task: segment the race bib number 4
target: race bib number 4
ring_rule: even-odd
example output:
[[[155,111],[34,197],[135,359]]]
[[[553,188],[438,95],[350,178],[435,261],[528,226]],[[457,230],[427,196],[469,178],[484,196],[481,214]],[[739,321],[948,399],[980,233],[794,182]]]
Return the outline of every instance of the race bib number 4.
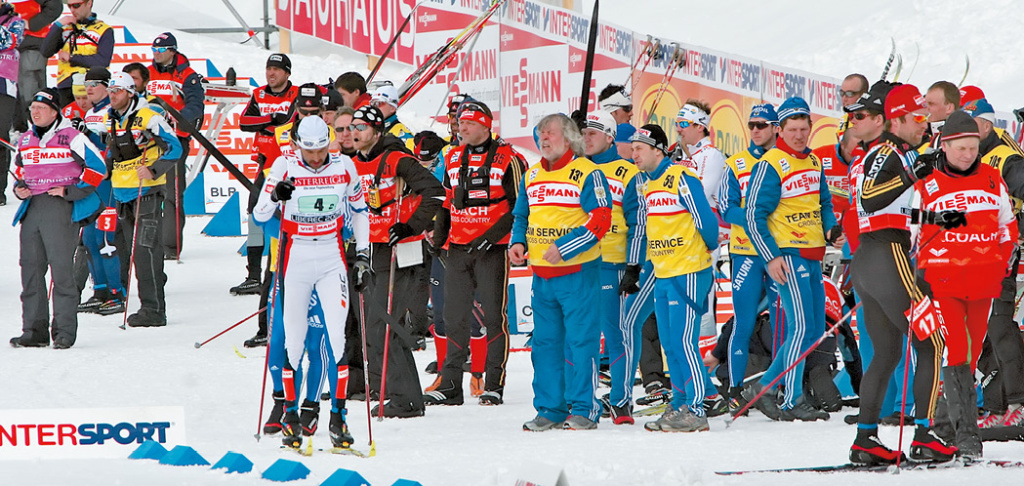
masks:
[[[300,213],[313,213],[332,212],[338,207],[339,197],[336,195],[324,195],[320,196],[303,196],[298,199],[298,207]]]

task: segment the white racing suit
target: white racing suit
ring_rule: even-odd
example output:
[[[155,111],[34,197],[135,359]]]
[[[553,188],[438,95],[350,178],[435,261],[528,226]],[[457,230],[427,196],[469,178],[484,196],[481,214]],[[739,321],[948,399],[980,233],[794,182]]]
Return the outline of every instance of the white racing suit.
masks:
[[[357,251],[369,251],[369,221],[361,184],[352,160],[348,156],[331,152],[320,170],[313,170],[297,156],[283,155],[274,161],[252,214],[261,223],[270,219],[280,207],[282,212],[281,275],[283,279],[279,298],[282,303],[287,369],[298,369],[305,346],[309,300],[315,287],[320,299],[328,341],[336,360],[341,361],[345,348],[345,325],[350,303],[348,277],[342,233],[348,217],[355,238]],[[275,202],[270,198],[278,182],[290,178],[296,189],[288,201]]]

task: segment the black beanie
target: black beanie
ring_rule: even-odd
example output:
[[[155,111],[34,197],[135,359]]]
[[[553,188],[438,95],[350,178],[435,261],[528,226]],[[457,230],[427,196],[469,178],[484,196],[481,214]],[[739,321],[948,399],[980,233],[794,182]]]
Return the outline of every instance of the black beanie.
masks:
[[[980,137],[978,126],[976,121],[966,112],[962,110],[956,110],[946,120],[942,127],[940,141],[945,142],[966,137]]]
[[[276,53],[269,56],[267,60],[266,67],[276,67],[281,69],[285,71],[290,74],[291,72],[291,62],[287,55],[280,53]]]
[[[630,141],[636,141],[648,144],[664,153],[668,154],[668,139],[663,129],[658,124],[646,124],[639,128],[634,134]]]

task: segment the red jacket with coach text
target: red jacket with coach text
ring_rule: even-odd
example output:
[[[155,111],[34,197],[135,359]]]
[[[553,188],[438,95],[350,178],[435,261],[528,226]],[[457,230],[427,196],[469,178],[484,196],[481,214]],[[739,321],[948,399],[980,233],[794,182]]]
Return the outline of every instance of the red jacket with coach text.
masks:
[[[454,148],[449,152],[443,184],[446,192],[444,207],[450,211],[451,223],[447,242],[465,246],[495,227],[503,217],[508,221],[497,229],[504,235],[495,235],[495,239],[492,243],[505,245],[509,242],[512,223],[511,211],[526,164],[522,157],[512,146],[489,138],[482,147],[472,148],[462,145]],[[494,153],[489,172],[489,194],[484,194],[484,190],[468,191],[467,198],[481,201],[489,199],[490,204],[465,207],[459,210],[453,203],[456,191],[452,188],[458,187],[463,175],[481,169],[492,149]]]
[[[922,225],[920,239],[924,245],[920,251],[918,265],[936,297],[953,297],[966,300],[988,299],[998,297],[1002,288],[1002,284],[1017,237],[1015,220],[1006,187],[997,169],[976,162],[975,167],[965,176],[945,170],[936,170],[932,175],[916,184],[921,197],[921,209],[929,211],[962,211],[967,213],[967,225],[951,230],[943,230],[937,225]]]

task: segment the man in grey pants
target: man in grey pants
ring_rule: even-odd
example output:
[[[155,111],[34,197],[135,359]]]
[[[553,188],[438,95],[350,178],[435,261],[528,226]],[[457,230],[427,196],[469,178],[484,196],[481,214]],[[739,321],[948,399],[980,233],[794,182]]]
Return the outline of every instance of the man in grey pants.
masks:
[[[23,334],[10,340],[12,347],[47,347],[52,336],[55,349],[66,349],[74,345],[77,335],[77,308],[79,297],[73,276],[73,255],[80,236],[81,225],[96,218],[103,207],[94,190],[106,176],[106,167],[98,149],[59,112],[59,94],[55,89],[47,88],[36,94],[30,106],[32,126],[18,141],[19,153],[14,161],[24,176],[15,184],[15,195],[23,201],[15,217],[22,225],[20,235],[20,259],[22,282]],[[45,275],[48,266],[53,283],[53,301],[54,314],[51,328]]]

